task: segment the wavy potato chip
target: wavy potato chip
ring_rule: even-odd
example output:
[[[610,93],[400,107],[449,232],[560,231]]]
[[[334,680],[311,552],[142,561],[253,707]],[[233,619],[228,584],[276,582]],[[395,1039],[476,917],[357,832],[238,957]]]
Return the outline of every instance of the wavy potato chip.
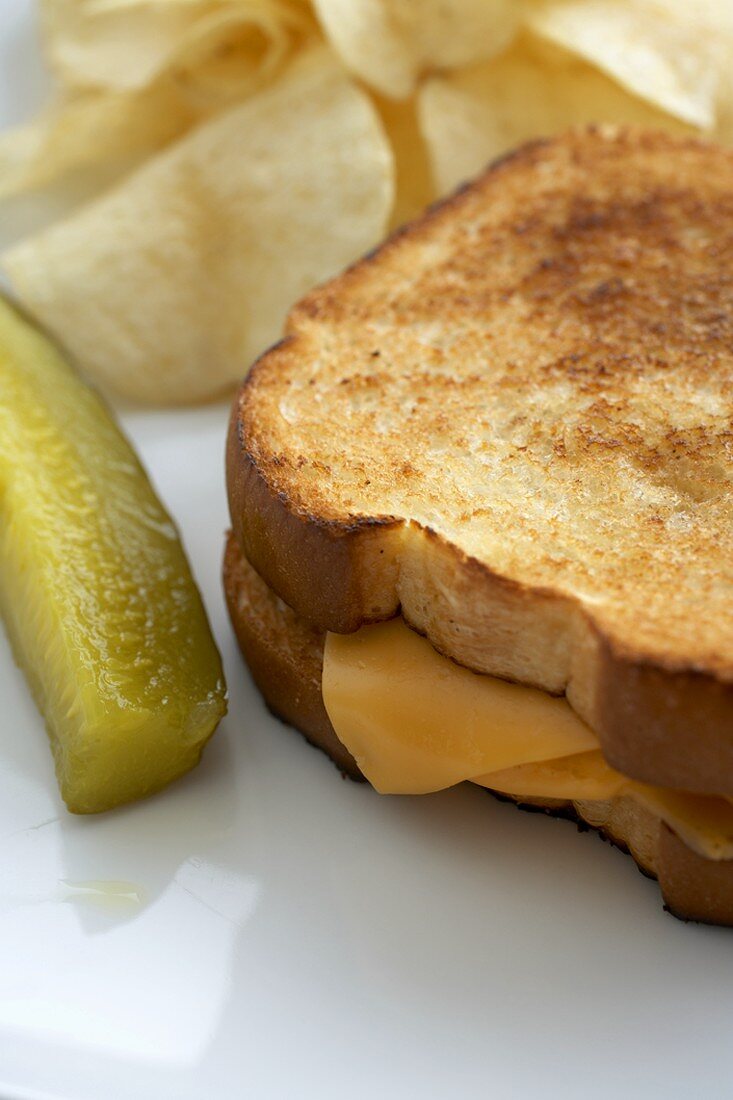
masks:
[[[62,84],[70,88],[96,87],[125,90],[141,88],[154,80],[165,67],[173,49],[201,15],[201,9],[209,9],[212,4],[202,1],[185,3],[151,2],[105,8],[94,0],[40,0],[41,29],[46,55],[53,71]]]
[[[730,60],[722,79],[722,84],[716,111],[716,127],[714,133],[715,138],[723,144],[733,145],[733,51]]]
[[[133,94],[91,91],[67,94],[41,112],[33,121],[0,134],[0,199],[32,189],[45,187],[73,173],[102,168],[104,179],[110,181],[144,157],[181,134],[196,120],[196,114],[178,90],[168,82],[159,82],[151,88]]]
[[[520,0],[314,0],[314,7],[329,40],[350,70],[379,92],[395,98],[404,98],[412,92],[420,75],[436,68],[455,68],[494,56],[506,48],[518,30],[521,8]]]
[[[449,76],[432,78],[424,83],[418,94],[418,115],[428,148],[436,187],[443,194],[477,173],[492,160],[522,142],[535,137],[553,134],[569,126],[608,121],[666,128],[674,132],[685,132],[691,128],[630,94],[594,67],[559,52],[533,48],[530,42],[522,41],[501,58]]]
[[[376,94],[373,98],[393,151],[395,170],[395,199],[389,225],[390,229],[396,228],[418,215],[436,196],[427,149],[419,124],[414,99],[402,101],[391,100]]]
[[[353,85],[324,46],[306,52],[266,91],[204,124],[154,158],[109,193],[85,207],[69,219],[12,248],[2,260],[19,299],[58,337],[92,378],[129,397],[154,402],[188,402],[215,396],[241,378],[257,354],[278,337],[287,309],[307,288],[337,271],[376,242],[386,227],[393,201],[393,160],[379,117],[367,96]]]
[[[731,8],[730,0],[605,0],[539,0],[527,16],[527,25],[532,32],[555,43],[588,61],[617,81],[630,92],[683,121],[708,131],[714,126],[724,53],[719,36],[725,24],[723,7]]]
[[[310,26],[301,3],[283,0],[72,0],[42,0],[42,30],[47,56],[60,81],[69,88],[103,88],[128,91],[143,88],[173,68],[194,92],[199,81],[212,92],[224,88],[229,102],[233,97],[232,89],[241,87],[242,94],[266,80],[287,51],[289,33]]]
[[[200,18],[178,44],[170,59],[170,70],[173,77],[193,104],[206,110],[215,110],[253,93],[271,78],[286,59],[290,50],[298,40],[315,29],[315,24],[297,9],[273,0],[241,2],[231,1]]]
[[[136,75],[133,66],[122,81],[114,64],[107,73],[109,87],[89,86],[66,90],[31,122],[0,136],[0,198],[64,181],[68,174],[86,172],[83,182],[100,170],[103,183],[110,183],[139,162],[211,114],[247,97],[268,81],[284,63],[292,46],[313,26],[302,13],[275,0],[228,0],[223,4],[201,4],[199,0],[156,0],[155,7],[187,8],[197,13],[196,21],[187,31],[179,23],[177,39],[168,43],[166,56],[157,59],[167,67],[142,87],[117,87],[144,74],[153,77],[147,62]],[[74,6],[91,20],[106,13],[135,12],[138,17],[153,6],[149,0],[88,0]],[[69,0],[46,2],[59,15]],[[130,47],[125,37],[113,49],[123,51]],[[205,14],[203,8],[217,8]]]

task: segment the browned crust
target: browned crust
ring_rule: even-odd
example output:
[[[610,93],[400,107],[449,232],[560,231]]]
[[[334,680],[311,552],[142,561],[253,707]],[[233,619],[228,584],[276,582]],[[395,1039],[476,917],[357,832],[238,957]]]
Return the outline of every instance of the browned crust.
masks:
[[[619,653],[607,640],[601,643],[596,705],[597,724],[606,757],[619,771],[655,785],[684,789],[701,793],[731,795],[733,770],[733,685],[702,672],[655,667],[629,654]]]
[[[399,528],[402,522],[391,517],[356,517],[352,523],[331,522],[293,507],[285,495],[274,490],[247,447],[236,401],[231,415],[226,458],[227,489],[236,535],[249,559],[260,564],[270,586],[307,621],[323,630],[332,629],[335,620],[341,633],[357,630],[364,622],[385,617],[382,613],[372,614],[362,603],[358,567],[362,549],[382,529]]]
[[[254,680],[273,713],[289,724],[297,727],[311,743],[324,751],[342,771],[355,779],[363,778],[354,759],[337,738],[324,707],[320,684],[323,653],[323,633],[307,626],[294,613],[263,586],[248,583],[248,571],[235,539],[230,535],[227,541],[223,570],[224,589],[232,623],[242,652],[249,666]]]
[[[687,663],[671,662],[664,653],[641,652],[605,634],[593,619],[592,611],[550,589],[533,587],[499,574],[431,530],[393,516],[352,516],[347,520],[326,520],[286,493],[277,482],[277,471],[262,463],[247,434],[245,413],[262,367],[274,348],[251,371],[233,404],[227,451],[227,479],[232,526],[245,553],[262,577],[303,618],[323,630],[348,633],[367,622],[391,616],[401,609],[395,583],[401,542],[407,530],[418,530],[429,548],[425,555],[431,570],[404,583],[424,591],[425,616],[409,615],[411,625],[428,636],[436,648],[471,668],[535,684],[553,692],[565,692],[574,708],[597,732],[608,760],[625,773],[644,782],[733,797],[733,685],[728,654],[715,667],[699,668],[692,653]],[[308,297],[294,310],[286,342],[298,340],[296,317],[317,311],[319,300],[331,303],[406,236],[418,239],[431,222],[450,208],[458,210],[471,186],[464,186],[331,282]],[[452,636],[441,618],[440,599],[460,589],[471,591],[478,624],[496,624],[496,637],[506,636],[505,624],[511,621],[514,644],[536,650],[534,676],[531,654],[504,662],[491,652],[491,627],[486,625],[473,647],[467,634]],[[487,177],[522,163],[531,164],[548,142],[532,142],[489,166]],[[632,140],[660,142],[669,152],[706,148],[702,141],[641,133]]]
[[[719,925],[733,926],[733,861],[704,860],[689,849],[666,824],[662,824],[660,830],[658,864],[658,876],[666,907],[672,914],[681,919]]]
[[[241,648],[258,687],[272,712],[299,730],[310,743],[323,750],[343,772],[354,778],[363,778],[353,758],[337,738],[324,707],[321,689],[323,634],[307,624],[268,588],[243,556],[232,533],[227,540],[223,571],[227,606]],[[575,804],[553,800],[514,800],[522,808],[540,810],[575,820],[583,827],[589,825],[617,846],[630,853],[644,874],[658,878],[667,910],[682,919],[733,926],[733,861],[709,861],[692,852],[669,828],[625,798],[609,809],[609,804],[591,802]]]

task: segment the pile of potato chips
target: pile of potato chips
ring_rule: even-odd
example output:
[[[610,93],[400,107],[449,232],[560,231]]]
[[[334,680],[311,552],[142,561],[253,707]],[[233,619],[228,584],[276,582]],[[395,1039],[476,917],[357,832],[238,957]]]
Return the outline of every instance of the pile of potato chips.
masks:
[[[591,121],[631,122],[733,141],[733,2],[727,0],[320,0],[40,0],[42,42],[58,88],[55,97],[32,123],[0,136],[0,218],[9,216],[10,198],[32,190],[64,211],[49,227],[11,246],[1,263],[18,297],[104,387],[136,400],[171,403],[204,400],[231,389],[257,355],[279,336],[287,309],[302,293],[372,247],[389,230],[520,141]]]

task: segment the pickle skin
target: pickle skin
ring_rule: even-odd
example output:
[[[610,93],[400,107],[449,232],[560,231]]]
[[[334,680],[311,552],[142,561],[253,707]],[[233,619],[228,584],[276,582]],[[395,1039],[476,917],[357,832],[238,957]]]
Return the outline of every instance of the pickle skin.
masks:
[[[147,796],[191,769],[226,711],[226,688],[220,659],[201,600],[175,526],[158,499],[140,463],[100,396],[83,382],[56,346],[0,295],[0,608],[17,663],[23,670],[47,726],[62,798],[73,813],[95,813]]]

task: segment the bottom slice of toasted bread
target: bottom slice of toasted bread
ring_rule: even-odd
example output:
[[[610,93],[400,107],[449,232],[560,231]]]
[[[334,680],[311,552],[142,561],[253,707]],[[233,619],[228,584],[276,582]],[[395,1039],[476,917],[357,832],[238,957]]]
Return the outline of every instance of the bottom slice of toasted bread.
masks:
[[[301,732],[311,744],[323,750],[344,773],[357,780],[363,779],[355,760],[339,740],[328,717],[322,697],[321,682],[325,634],[306,623],[272,591],[249,564],[231,533],[227,541],[223,573],[227,604],[238,642],[256,683],[271,711]],[[667,910],[682,919],[733,926],[733,861],[709,861],[688,848],[662,821],[628,797],[609,801],[566,801],[554,799],[514,799],[519,806],[572,818],[595,829],[615,845],[629,852],[644,873],[658,878]]]

